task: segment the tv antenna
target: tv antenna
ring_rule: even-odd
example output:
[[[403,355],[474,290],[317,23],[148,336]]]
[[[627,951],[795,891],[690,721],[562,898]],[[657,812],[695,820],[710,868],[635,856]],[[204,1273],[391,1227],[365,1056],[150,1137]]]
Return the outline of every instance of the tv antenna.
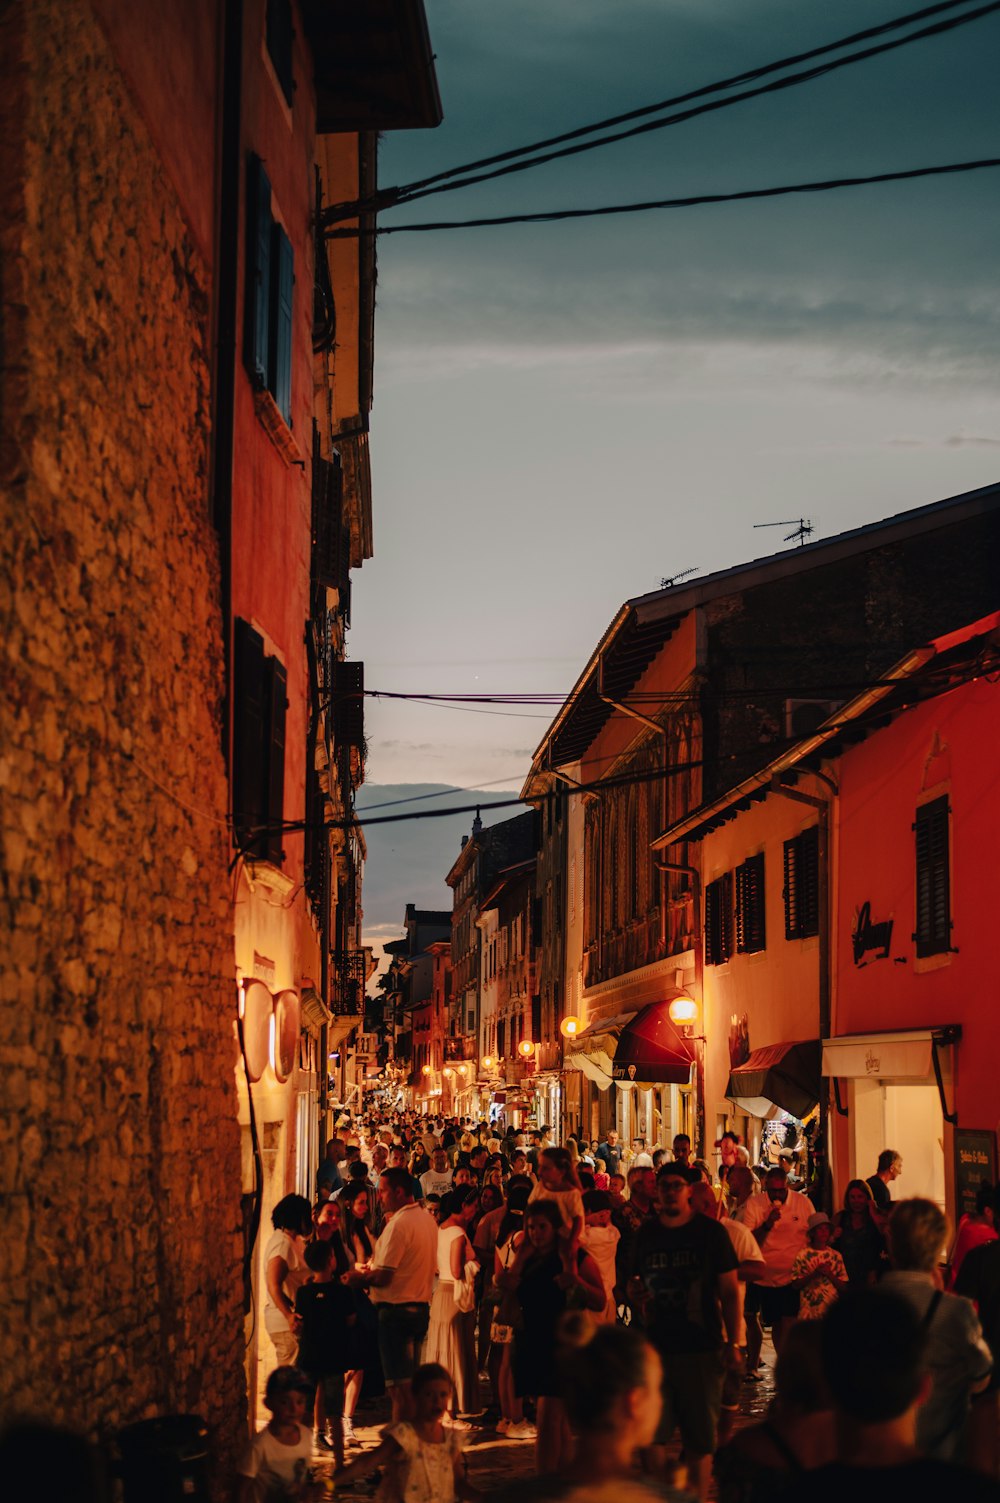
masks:
[[[814,532],[814,527],[811,521],[803,518],[753,524],[754,529],[782,526],[791,526],[794,530],[785,536],[784,541],[798,540],[801,546],[805,545],[806,540]]]
[[[665,589],[673,587],[678,581],[698,571],[698,566],[692,566],[669,577],[662,577],[660,581],[660,588]]]

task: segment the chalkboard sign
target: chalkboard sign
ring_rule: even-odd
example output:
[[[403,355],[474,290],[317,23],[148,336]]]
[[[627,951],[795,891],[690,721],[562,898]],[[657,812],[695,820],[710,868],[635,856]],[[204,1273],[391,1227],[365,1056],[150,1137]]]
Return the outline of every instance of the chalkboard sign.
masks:
[[[956,1220],[964,1214],[974,1213],[976,1194],[984,1180],[992,1186],[996,1181],[996,1139],[993,1131],[962,1129],[956,1129],[954,1136],[955,1158]]]

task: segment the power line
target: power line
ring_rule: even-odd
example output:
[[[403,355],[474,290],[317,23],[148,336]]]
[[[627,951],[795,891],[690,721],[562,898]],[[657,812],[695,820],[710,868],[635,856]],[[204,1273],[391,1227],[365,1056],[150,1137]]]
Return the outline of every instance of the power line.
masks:
[[[587,208],[473,218],[464,220],[423,222],[361,230],[353,228],[329,231],[330,238],[349,238],[472,228],[548,222],[643,212],[661,209],[678,209],[713,204],[773,198],[801,194],[825,192],[868,185],[970,172],[1000,166],[1000,157],[961,162],[861,176],[838,178],[725,193],[701,194],[678,198]]]
[[[438,193],[449,192],[662,129],[764,95],[790,88],[928,37],[944,34],[1000,9],[1000,0],[991,0],[973,10],[934,23],[903,36],[866,48],[721,99],[712,99],[658,120],[648,120],[627,130],[570,145],[519,161],[508,160],[562,141],[569,141],[609,125],[654,113],[764,75],[906,25],[929,15],[952,9],[964,0],[946,0],[939,4],[824,45],[806,52],[631,112],[527,147],[521,148],[379,193],[369,200],[331,206],[320,217],[324,226],[380,209],[403,206]],[[490,170],[474,172],[480,165]]]

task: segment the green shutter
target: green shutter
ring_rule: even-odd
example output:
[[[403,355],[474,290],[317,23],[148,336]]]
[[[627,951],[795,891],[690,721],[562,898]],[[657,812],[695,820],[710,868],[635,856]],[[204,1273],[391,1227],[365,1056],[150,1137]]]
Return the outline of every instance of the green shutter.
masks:
[[[271,208],[271,187],[261,161],[252,153],[248,161],[247,184],[246,286],[244,344],[244,360],[253,381],[260,389],[268,384],[270,327],[272,225]]]
[[[292,425],[291,402],[291,379],[294,275],[292,246],[281,225],[274,223],[273,228],[272,253],[272,317],[270,333],[270,371],[268,384],[283,419],[290,429]]]

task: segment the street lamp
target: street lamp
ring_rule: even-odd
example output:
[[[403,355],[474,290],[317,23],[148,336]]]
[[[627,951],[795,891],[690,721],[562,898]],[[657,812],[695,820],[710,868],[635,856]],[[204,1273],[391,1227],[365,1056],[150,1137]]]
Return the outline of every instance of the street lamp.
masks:
[[[575,1037],[581,1030],[581,1019],[572,1015],[563,1018],[560,1024],[560,1031],[563,1036],[569,1038]]]
[[[691,1030],[697,1021],[699,1010],[697,1001],[688,996],[682,994],[672,1000],[667,1011],[671,1021],[677,1026],[685,1029],[686,1036],[690,1036]]]
[[[523,1058],[528,1059],[535,1053],[535,1044],[531,1040],[525,1039],[520,1042],[518,1046],[518,1051]]]
[[[492,1056],[488,1055],[482,1058],[481,1064],[483,1069],[487,1070],[491,1069],[494,1063]]]

